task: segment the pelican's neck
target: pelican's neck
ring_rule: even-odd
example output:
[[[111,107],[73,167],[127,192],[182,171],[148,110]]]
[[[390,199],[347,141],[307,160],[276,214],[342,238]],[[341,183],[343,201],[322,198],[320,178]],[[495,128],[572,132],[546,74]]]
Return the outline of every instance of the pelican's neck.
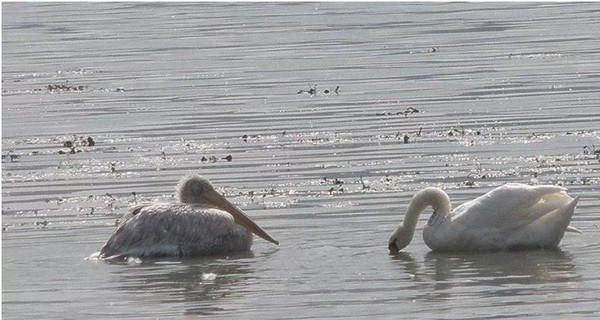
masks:
[[[419,191],[413,197],[407,209],[403,222],[404,229],[412,235],[416,227],[421,212],[429,206],[433,208],[435,212],[441,213],[444,216],[450,212],[451,206],[448,195],[442,190],[437,188],[430,187]]]

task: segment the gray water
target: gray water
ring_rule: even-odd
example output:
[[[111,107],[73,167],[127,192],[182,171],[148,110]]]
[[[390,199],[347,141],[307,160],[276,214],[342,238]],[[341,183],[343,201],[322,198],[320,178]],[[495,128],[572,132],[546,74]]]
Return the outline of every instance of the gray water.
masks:
[[[2,3],[2,313],[5,319],[158,318],[290,319],[505,318],[535,319],[594,318],[600,317],[600,213],[600,4],[566,3],[246,3]],[[415,191],[426,186],[444,187],[456,205],[508,182],[563,185],[581,198],[572,222],[583,234],[566,234],[558,250],[476,254],[438,254],[430,252],[419,235],[430,211],[422,214],[414,241],[399,256],[388,256],[387,241]],[[107,240],[127,206],[146,201],[174,201],[173,191],[179,177],[196,171],[211,179],[220,192],[243,209],[281,243],[278,247],[257,238],[251,253],[225,257],[178,260],[152,260],[111,263],[86,259]],[[92,137],[95,146],[83,145],[81,138]],[[62,143],[75,141],[74,154]],[[316,95],[305,93],[316,86]]]

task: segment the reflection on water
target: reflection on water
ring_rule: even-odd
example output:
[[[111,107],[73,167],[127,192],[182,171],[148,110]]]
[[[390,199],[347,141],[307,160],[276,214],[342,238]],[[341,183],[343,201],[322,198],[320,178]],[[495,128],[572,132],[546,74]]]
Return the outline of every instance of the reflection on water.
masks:
[[[470,296],[479,298],[492,297],[496,298],[529,295],[540,295],[558,293],[563,293],[564,287],[552,285],[567,282],[578,282],[581,278],[570,255],[560,250],[542,250],[534,251],[501,252],[472,254],[466,253],[446,253],[430,252],[426,254],[422,263],[416,261],[407,253],[401,253],[392,259],[399,262],[415,282],[419,283],[417,287],[430,289],[414,296],[415,299],[430,301],[457,299]]]
[[[178,303],[183,304],[186,314],[205,315],[225,311],[220,302],[233,296],[242,294],[255,277],[252,266],[254,254],[249,252],[229,257],[221,257],[194,258],[171,261],[146,259],[138,265],[133,265],[125,261],[120,262],[110,261],[111,264],[123,265],[123,268],[117,268],[112,271],[118,285],[117,289],[137,297],[160,294],[160,303]]]
[[[468,277],[478,285],[496,285],[500,286],[506,284],[543,284],[576,280],[579,276],[575,273],[573,261],[569,255],[560,250],[542,250],[538,251],[525,251],[472,254],[454,254],[430,252],[425,256],[425,270],[435,270],[434,281],[448,281],[454,278]]]

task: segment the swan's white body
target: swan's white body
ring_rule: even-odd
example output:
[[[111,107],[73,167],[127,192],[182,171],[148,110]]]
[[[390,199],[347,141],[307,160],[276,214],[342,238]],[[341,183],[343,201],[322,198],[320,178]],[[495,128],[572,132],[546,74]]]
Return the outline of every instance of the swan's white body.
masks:
[[[548,185],[532,186],[522,184],[510,183],[493,190],[482,196],[461,205],[452,210],[447,194],[439,188],[427,188],[418,192],[411,200],[403,224],[398,227],[391,236],[389,248],[392,254],[408,245],[414,233],[419,214],[428,206],[433,206],[434,212],[423,230],[423,237],[427,246],[434,251],[486,251],[543,248],[556,248],[563,237],[565,231],[581,232],[569,224],[579,197],[572,198],[566,194],[566,188]]]
[[[100,257],[106,259],[123,256],[146,257],[169,256],[185,257],[224,254],[249,250],[252,244],[252,236],[251,232],[271,242],[279,244],[241,211],[215,191],[208,180],[196,175],[192,175],[181,180],[178,186],[178,194],[181,204],[168,204],[164,203],[140,205],[133,207],[124,217],[108,241],[101,249],[99,253]]]

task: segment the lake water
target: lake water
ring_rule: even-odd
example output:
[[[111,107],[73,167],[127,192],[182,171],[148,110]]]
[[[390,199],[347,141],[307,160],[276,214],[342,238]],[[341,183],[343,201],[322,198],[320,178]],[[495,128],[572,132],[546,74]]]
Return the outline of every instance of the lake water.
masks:
[[[600,47],[600,4],[594,3],[130,3],[2,3],[2,313],[5,319],[157,318],[290,319],[506,318],[533,319],[596,318],[600,317]],[[572,222],[583,234],[566,234],[558,250],[479,254],[439,254],[428,251],[420,232],[431,211],[422,214],[414,242],[396,257],[388,256],[387,241],[415,191],[426,186],[443,186],[456,206],[507,182],[563,185],[582,197]],[[257,238],[251,253],[227,257],[111,263],[86,259],[108,239],[118,218],[135,202],[174,201],[173,190],[180,176],[196,171],[211,179],[219,191],[244,210],[281,243],[278,247]],[[62,145],[74,141],[73,153]]]

